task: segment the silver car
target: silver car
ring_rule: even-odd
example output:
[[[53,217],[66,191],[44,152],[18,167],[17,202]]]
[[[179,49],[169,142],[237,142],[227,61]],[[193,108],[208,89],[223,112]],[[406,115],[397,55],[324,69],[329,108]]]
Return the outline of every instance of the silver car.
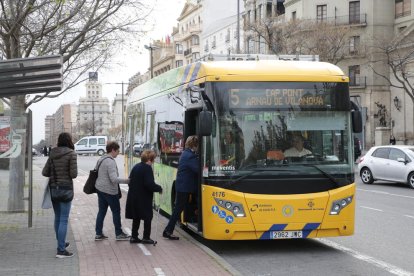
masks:
[[[370,184],[377,180],[381,180],[400,183],[407,183],[412,188],[414,188],[414,146],[392,145],[387,146],[382,146],[372,147],[359,161],[358,168],[362,182],[366,184]]]

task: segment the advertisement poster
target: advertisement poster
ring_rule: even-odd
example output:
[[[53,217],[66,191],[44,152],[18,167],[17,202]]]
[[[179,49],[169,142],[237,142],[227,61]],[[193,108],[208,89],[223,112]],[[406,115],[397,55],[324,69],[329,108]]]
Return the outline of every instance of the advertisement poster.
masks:
[[[2,153],[8,151],[10,148],[10,143],[9,139],[10,135],[10,117],[8,116],[0,116],[0,153]]]
[[[182,153],[184,145],[183,138],[183,123],[159,123],[159,131],[161,147],[161,153]]]

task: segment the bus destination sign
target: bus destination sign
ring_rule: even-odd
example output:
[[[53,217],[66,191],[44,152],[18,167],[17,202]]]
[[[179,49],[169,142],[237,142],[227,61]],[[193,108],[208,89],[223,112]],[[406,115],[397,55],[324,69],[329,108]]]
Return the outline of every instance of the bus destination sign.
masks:
[[[232,89],[230,92],[230,100],[229,98],[230,107],[235,108],[253,108],[289,107],[296,106],[304,108],[317,108],[330,107],[330,98],[327,94],[315,93],[314,91],[302,89],[245,89]]]

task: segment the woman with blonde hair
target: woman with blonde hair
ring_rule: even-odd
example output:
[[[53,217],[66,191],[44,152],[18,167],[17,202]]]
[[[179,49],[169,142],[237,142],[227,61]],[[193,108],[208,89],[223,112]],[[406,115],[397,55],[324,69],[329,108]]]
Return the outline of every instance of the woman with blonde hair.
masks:
[[[168,224],[165,229],[163,233],[163,237],[172,240],[177,240],[180,238],[172,235],[173,231],[182,211],[183,211],[186,204],[189,200],[190,194],[195,194],[199,191],[197,186],[199,171],[200,170],[199,163],[199,159],[197,155],[198,147],[199,143],[198,140],[198,136],[193,135],[187,138],[185,145],[185,149],[181,155],[179,162],[178,167],[175,186],[176,193],[175,206],[173,212],[171,216]]]
[[[162,193],[162,186],[155,184],[153,172],[151,165],[152,165],[156,156],[155,152],[151,150],[145,150],[141,155],[141,162],[135,165],[131,171],[129,178],[130,178],[129,187],[126,204],[126,209],[125,218],[133,220],[130,243],[138,243],[140,242],[148,244],[154,244],[155,242],[150,238],[151,230],[151,222],[153,217],[152,206],[153,196],[154,192]],[[144,221],[144,226],[143,239],[141,240],[137,237],[141,219]]]

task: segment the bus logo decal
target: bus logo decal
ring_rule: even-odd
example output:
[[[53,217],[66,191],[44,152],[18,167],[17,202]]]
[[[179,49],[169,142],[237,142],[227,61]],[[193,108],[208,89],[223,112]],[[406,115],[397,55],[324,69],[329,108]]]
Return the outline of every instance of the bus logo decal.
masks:
[[[234,219],[232,216],[227,216],[225,219],[225,221],[229,224],[233,223]]]
[[[223,210],[222,209],[219,213],[219,217],[221,218],[225,218],[226,216],[226,212]]]
[[[286,217],[291,217],[293,215],[294,209],[293,207],[289,205],[285,205],[282,209],[282,214]]]

